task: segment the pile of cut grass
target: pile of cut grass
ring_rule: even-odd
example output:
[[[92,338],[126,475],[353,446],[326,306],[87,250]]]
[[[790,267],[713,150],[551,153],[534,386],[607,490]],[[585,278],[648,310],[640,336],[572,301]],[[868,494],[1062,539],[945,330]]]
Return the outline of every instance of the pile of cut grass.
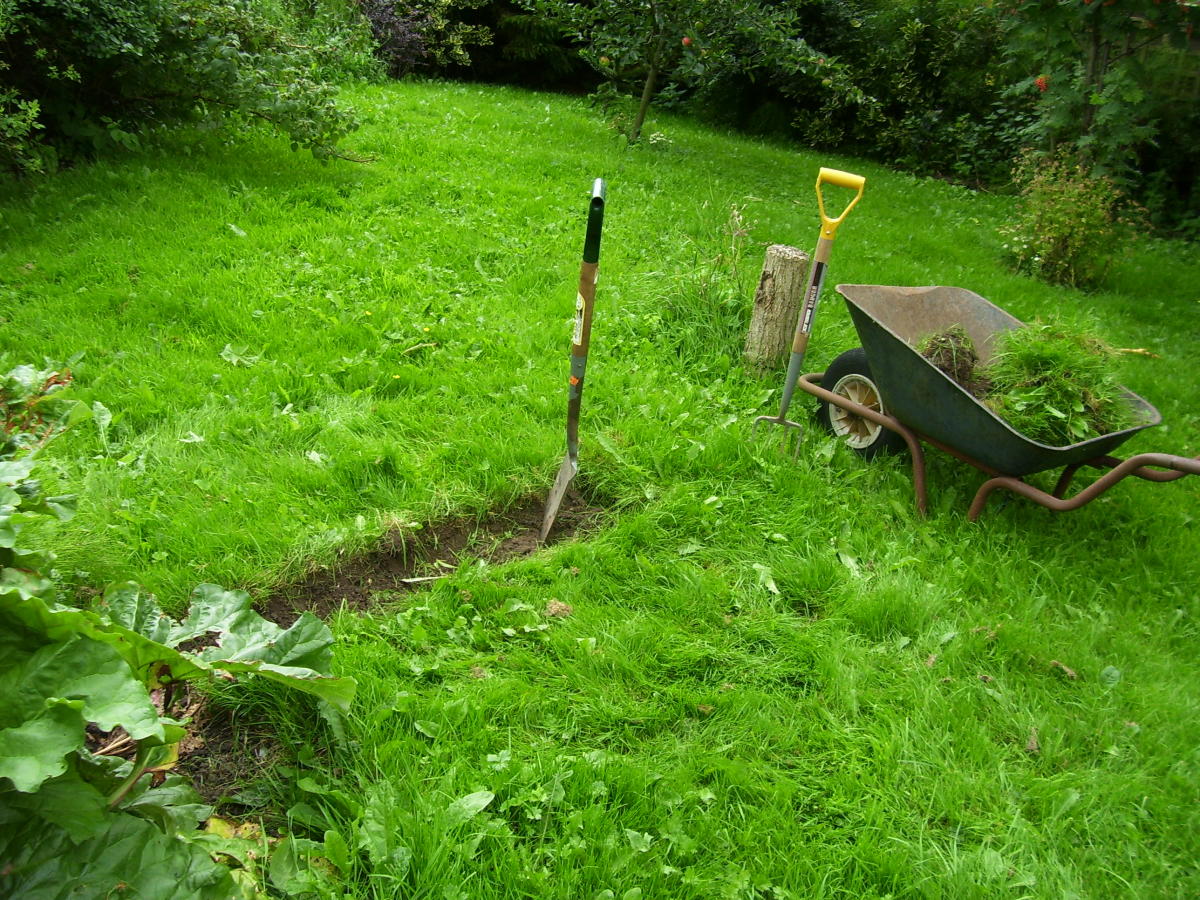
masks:
[[[1000,343],[1000,351],[987,373],[992,385],[989,397],[992,408],[1018,431],[1045,444],[1062,445],[1129,428],[1135,423],[1134,412],[1117,380],[1113,350],[1093,335],[1072,330],[1055,323],[1042,321],[1005,333]]]
[[[983,365],[972,340],[960,324],[925,337],[918,347],[922,355],[1026,437],[1053,446],[1062,446],[1132,427],[1137,419],[1117,378],[1114,351],[1096,336],[1054,321],[1042,320],[998,335],[994,360]]]

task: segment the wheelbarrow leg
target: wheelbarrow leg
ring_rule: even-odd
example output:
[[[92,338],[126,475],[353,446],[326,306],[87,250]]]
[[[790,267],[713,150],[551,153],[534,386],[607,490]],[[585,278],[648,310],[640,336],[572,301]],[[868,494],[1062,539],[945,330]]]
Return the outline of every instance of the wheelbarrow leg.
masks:
[[[1052,492],[1052,496],[1060,499],[1064,498],[1069,488],[1074,476],[1087,462],[1079,462],[1066,467],[1061,474]]]

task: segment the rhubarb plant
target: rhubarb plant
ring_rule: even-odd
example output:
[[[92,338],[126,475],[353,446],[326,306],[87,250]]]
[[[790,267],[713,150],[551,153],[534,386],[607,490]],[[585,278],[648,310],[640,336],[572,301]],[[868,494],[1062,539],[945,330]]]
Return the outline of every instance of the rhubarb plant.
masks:
[[[68,518],[72,508],[69,498],[45,496],[32,474],[41,448],[87,409],[68,397],[69,374],[23,366],[0,378],[0,403],[4,432],[0,439],[0,895],[43,899],[70,896],[152,896],[180,898],[260,897],[260,861],[275,849],[260,833],[258,843],[212,825],[211,812],[185,778],[171,772],[190,721],[176,701],[187,683],[260,677],[315,696],[330,715],[347,709],[355,690],[354,680],[330,675],[332,636],[326,624],[306,613],[286,630],[254,613],[249,595],[207,584],[195,589],[188,614],[178,621],[164,613],[153,596],[132,583],[113,585],[92,610],[61,603],[52,575],[52,555],[22,546],[21,532],[37,518]],[[95,734],[117,737],[97,747]]]

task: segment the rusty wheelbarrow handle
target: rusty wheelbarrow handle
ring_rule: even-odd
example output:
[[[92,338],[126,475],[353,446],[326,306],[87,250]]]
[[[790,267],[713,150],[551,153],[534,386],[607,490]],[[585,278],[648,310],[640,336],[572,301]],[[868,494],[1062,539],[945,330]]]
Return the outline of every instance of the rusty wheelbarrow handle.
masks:
[[[1063,472],[1053,494],[1049,494],[1017,478],[1006,476],[992,478],[980,487],[968,511],[968,520],[975,521],[981,513],[991,493],[999,489],[1009,490],[1054,511],[1067,511],[1076,509],[1088,503],[1125,478],[1131,476],[1155,482],[1169,482],[1188,475],[1200,475],[1200,457],[1189,458],[1159,453],[1144,453],[1122,460],[1112,457],[1102,457],[1069,467]],[[1074,473],[1083,465],[1110,469],[1107,473],[1069,499],[1063,497]]]

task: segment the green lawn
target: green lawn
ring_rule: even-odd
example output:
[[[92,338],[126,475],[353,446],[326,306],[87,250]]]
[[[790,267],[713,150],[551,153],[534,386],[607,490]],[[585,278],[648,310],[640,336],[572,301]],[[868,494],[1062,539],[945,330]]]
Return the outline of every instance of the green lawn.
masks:
[[[348,90],[367,123],[346,148],[376,162],[322,166],[265,137],[188,133],[146,152],[0,192],[0,363],[79,355],[76,396],[111,413],[106,429],[85,423],[50,447],[43,478],[80,495],[79,515],[44,538],[78,595],[112,580],[139,579],[176,610],[201,580],[267,594],[374,544],[384,532],[498,513],[546,493],[563,453],[566,357],[588,192],[595,176],[609,179],[609,201],[583,419],[580,488],[606,511],[600,529],[503,566],[466,563],[435,586],[334,616],[338,668],[361,684],[346,734],[315,739],[311,713],[251,697],[245,707],[285,737],[259,812],[323,843],[342,884],[326,895],[365,897],[1177,897],[1200,893],[1196,525],[1200,478],[1163,486],[1128,481],[1086,509],[1058,517],[1022,501],[993,502],[977,525],[964,515],[981,475],[939,454],[930,454],[931,515],[915,516],[907,459],[862,460],[811,429],[795,462],[749,432],[753,416],[775,411],[782,374],[760,381],[741,369],[740,348],[765,244],[816,242],[815,174],[821,164],[865,174],[866,196],[841,229],[810,351],[812,371],[857,342],[833,283],[961,284],[1025,319],[1056,311],[1087,316],[1112,345],[1151,351],[1122,357],[1122,381],[1160,408],[1165,422],[1122,449],[1200,454],[1195,373],[1200,367],[1200,254],[1195,246],[1145,241],[1097,294],[1048,287],[1007,271],[996,232],[1013,200],[658,118],[630,151],[581,100],[464,85],[411,83]],[[546,615],[551,599],[571,606],[568,617]]]

